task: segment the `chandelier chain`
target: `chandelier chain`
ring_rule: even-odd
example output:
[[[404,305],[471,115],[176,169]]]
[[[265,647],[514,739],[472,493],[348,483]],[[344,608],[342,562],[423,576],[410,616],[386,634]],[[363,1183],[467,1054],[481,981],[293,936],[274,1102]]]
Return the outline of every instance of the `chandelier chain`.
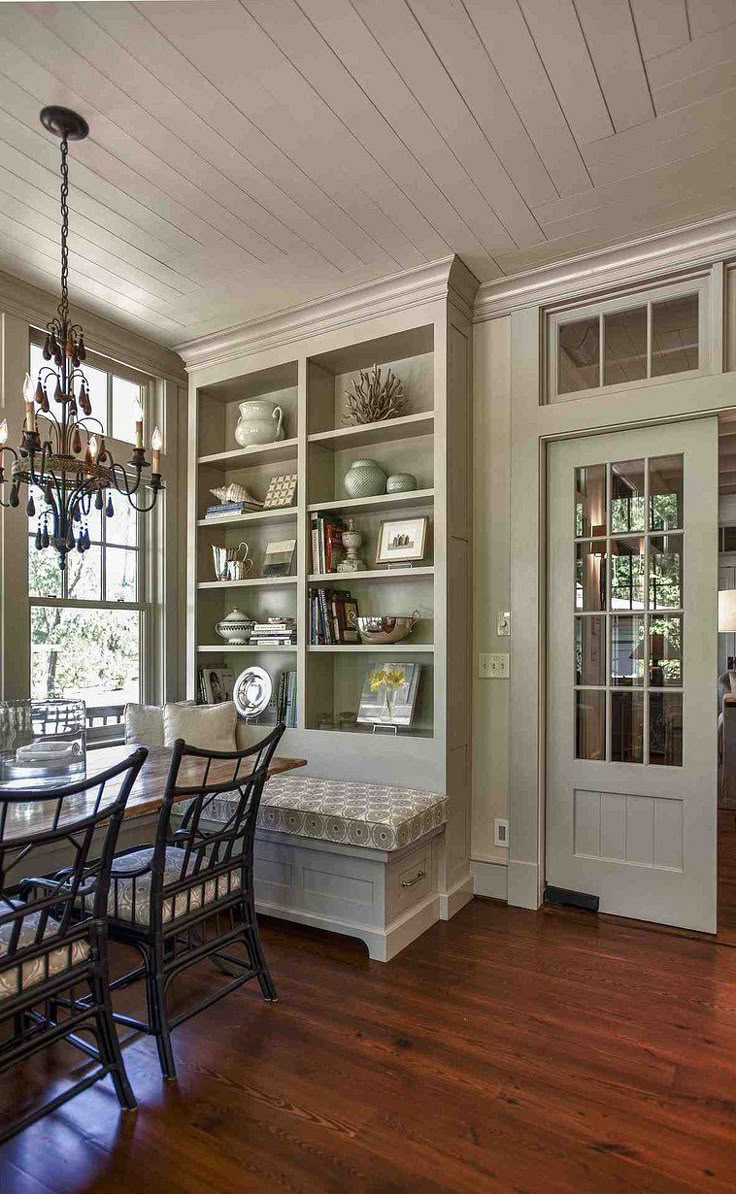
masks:
[[[68,139],[64,135],[61,140],[61,176],[60,197],[61,219],[61,299],[58,309],[59,316],[62,326],[65,327],[68,320],[68,239],[69,217],[68,201],[69,185],[68,156]]]

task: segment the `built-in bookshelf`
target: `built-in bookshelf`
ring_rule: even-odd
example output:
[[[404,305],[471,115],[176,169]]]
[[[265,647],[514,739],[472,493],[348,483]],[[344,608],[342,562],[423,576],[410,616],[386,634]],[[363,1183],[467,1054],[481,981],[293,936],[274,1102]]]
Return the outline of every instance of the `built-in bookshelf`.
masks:
[[[189,696],[196,695],[198,667],[226,666],[234,674],[255,663],[269,670],[277,689],[282,671],[297,670],[295,727],[286,732],[283,751],[308,758],[313,773],[396,780],[398,768],[414,786],[446,791],[451,764],[457,783],[464,783],[469,737],[470,466],[470,362],[468,313],[448,281],[443,295],[374,317],[356,315],[338,327],[302,337],[296,328],[275,345],[195,368],[190,373]],[[361,615],[418,617],[413,634],[396,644],[312,641],[312,597],[318,589],[350,593]],[[391,661],[418,665],[420,678],[412,724],[390,734],[356,722],[367,675]],[[345,425],[345,394],[357,372],[376,364],[402,379],[409,412],[400,418],[359,426]],[[214,627],[234,607],[260,622],[269,616],[296,619],[297,644],[276,649],[220,643]],[[289,508],[261,509],[216,519],[206,516],[212,490],[236,482],[262,502],[272,476],[297,473],[296,503]],[[317,568],[310,535],[316,518],[346,525],[349,518],[362,537],[359,570],[349,574]],[[409,566],[389,567],[376,560],[382,522],[426,516],[429,529],[423,558]],[[263,397],[284,410],[284,440],[240,449],[234,437],[241,401]],[[367,457],[377,462],[386,474],[412,473],[416,489],[356,498],[346,492],[344,479],[353,462]],[[213,571],[213,546],[235,549],[245,541],[254,566],[244,578],[218,582]],[[290,576],[263,576],[263,561],[269,541],[296,541]]]

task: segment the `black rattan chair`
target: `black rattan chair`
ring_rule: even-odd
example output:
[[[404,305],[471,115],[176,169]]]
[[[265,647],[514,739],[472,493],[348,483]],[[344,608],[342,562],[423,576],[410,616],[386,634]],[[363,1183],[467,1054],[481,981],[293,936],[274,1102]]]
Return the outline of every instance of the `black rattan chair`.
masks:
[[[254,905],[253,854],[257,814],[268,769],[285,726],[279,725],[258,744],[241,752],[210,752],[187,745],[180,739],[175,743],[154,846],[122,853],[114,860],[108,906],[111,938],[136,947],[144,964],[110,983],[112,991],[145,979],[147,1014],[146,1022],[115,1012],[115,1021],[155,1035],[163,1076],[176,1078],[170,1030],[253,978],[257,978],[265,999],[275,1002],[277,994],[262,951]],[[174,1017],[167,1012],[167,988],[176,975],[209,957],[235,978]],[[182,786],[179,781],[180,762],[185,758],[202,760],[199,782]],[[216,800],[222,821],[214,822],[206,817]],[[235,946],[244,946],[244,957],[228,952]],[[253,770],[243,775],[244,761],[253,760]],[[217,771],[217,781],[210,779],[213,763]],[[186,806],[178,802],[189,797]]]
[[[122,763],[94,776],[53,790],[0,790],[0,1057],[1,1075],[59,1039],[66,1039],[99,1062],[99,1066],[56,1097],[0,1126],[0,1141],[4,1141],[110,1073],[121,1107],[134,1110],[136,1103],[126,1075],[113,1019],[108,979],[106,907],[111,870],[119,829],[128,797],[148,753],[140,748]],[[15,878],[20,870],[32,872],[39,853],[51,846],[62,848],[73,861],[52,878]],[[94,835],[103,832],[102,852],[94,862],[89,861]],[[44,826],[33,832],[34,818]]]

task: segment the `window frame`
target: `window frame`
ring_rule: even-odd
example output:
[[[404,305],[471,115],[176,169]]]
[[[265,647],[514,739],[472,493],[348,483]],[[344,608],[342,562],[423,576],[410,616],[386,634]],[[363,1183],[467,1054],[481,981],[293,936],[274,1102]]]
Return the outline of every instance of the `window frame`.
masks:
[[[703,377],[721,371],[721,363],[716,361],[711,330],[711,274],[698,273],[670,282],[666,282],[643,289],[631,288],[586,303],[545,309],[542,314],[543,322],[542,352],[543,357],[541,405],[545,405],[606,396],[616,392],[635,390],[650,386]],[[694,295],[698,297],[698,368],[659,376],[651,375],[652,349],[652,306],[658,303]],[[647,377],[627,382],[604,383],[605,361],[605,315],[643,307],[647,310]],[[596,317],[599,321],[599,385],[580,390],[558,393],[559,333],[561,326]]]
[[[150,514],[137,516],[137,595],[135,601],[115,601],[61,597],[39,597],[31,595],[29,583],[27,589],[30,651],[28,661],[29,687],[31,683],[33,650],[32,635],[32,611],[36,607],[134,611],[139,613],[140,627],[138,658],[139,670],[139,700],[144,703],[150,700],[158,679],[158,668],[155,645],[154,613],[156,608],[156,571],[153,560],[161,534],[159,525],[163,503],[159,503]],[[157,386],[154,378],[118,361],[87,350],[85,364],[107,373],[107,420],[111,426],[113,376],[132,382],[140,387],[140,399],[144,413],[144,427],[152,427],[157,413]],[[122,710],[120,720],[108,725],[106,716],[103,725],[87,726],[87,740],[92,745],[106,745],[123,741]],[[105,432],[105,440],[116,459],[125,465],[132,445]],[[108,545],[103,531],[101,542],[101,574],[102,592],[106,591],[106,551],[108,547],[115,550],[118,545]],[[29,330],[28,356],[29,368],[32,345],[44,347],[45,333],[31,326]]]

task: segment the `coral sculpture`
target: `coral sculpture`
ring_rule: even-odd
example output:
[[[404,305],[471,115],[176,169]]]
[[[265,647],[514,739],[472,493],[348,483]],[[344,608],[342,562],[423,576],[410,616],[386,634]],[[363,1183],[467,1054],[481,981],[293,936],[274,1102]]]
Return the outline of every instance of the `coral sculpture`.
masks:
[[[386,380],[382,380],[382,370],[375,364],[369,371],[360,371],[358,378],[352,381],[352,391],[346,391],[346,412],[342,422],[349,425],[359,425],[399,417],[407,413],[408,402],[404,394],[402,382],[388,368]]]

